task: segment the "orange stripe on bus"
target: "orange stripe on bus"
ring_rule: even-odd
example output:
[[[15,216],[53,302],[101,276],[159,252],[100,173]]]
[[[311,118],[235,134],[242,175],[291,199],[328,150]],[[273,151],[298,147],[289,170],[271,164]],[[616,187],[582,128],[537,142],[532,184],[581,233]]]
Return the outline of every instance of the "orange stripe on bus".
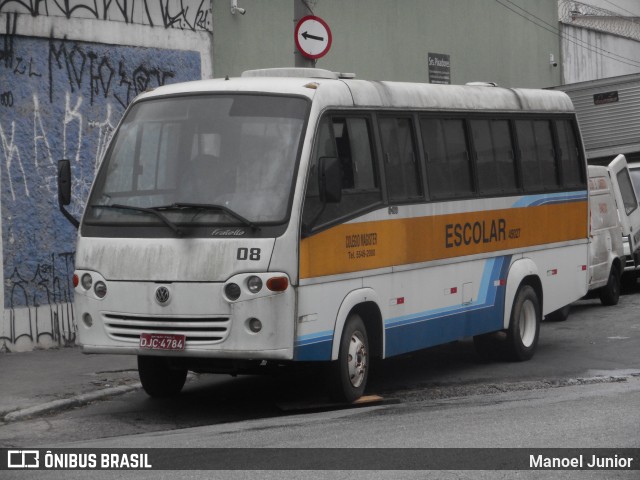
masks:
[[[339,225],[302,240],[300,250],[300,279],[310,278],[401,265],[514,249],[587,238],[587,201],[574,202],[518,208],[378,221]]]

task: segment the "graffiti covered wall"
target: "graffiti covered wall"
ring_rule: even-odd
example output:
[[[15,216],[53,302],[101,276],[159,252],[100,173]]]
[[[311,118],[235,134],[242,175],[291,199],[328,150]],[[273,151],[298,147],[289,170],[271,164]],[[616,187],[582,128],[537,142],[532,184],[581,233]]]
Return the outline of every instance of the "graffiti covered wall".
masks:
[[[57,160],[65,158],[71,160],[74,180],[71,212],[79,219],[101,156],[126,106],[140,92],[164,84],[201,78],[201,53],[196,51],[96,43],[51,35],[47,38],[20,35],[20,22],[30,20],[30,16],[2,12],[3,7],[16,6],[35,9],[38,14],[60,8],[64,2],[20,2],[8,1],[0,2],[0,21],[6,22],[5,34],[0,36],[0,167],[4,312],[0,330],[0,348],[21,350],[41,346],[72,344],[75,340],[74,318],[70,303],[73,299],[71,280],[73,268],[76,229],[59,213],[57,201]],[[162,23],[162,28],[173,28],[186,22],[184,13],[181,21]],[[122,13],[132,10],[134,2],[112,2],[123,7]],[[79,12],[70,10],[62,14],[68,16]],[[147,17],[148,25],[156,25],[151,17]],[[96,6],[104,2],[84,2]]]
[[[0,0],[0,11],[22,13],[35,17],[39,16],[90,19],[123,22],[130,24],[134,24],[194,30],[208,30],[210,26],[210,2],[202,0],[76,0],[72,2],[57,0]]]

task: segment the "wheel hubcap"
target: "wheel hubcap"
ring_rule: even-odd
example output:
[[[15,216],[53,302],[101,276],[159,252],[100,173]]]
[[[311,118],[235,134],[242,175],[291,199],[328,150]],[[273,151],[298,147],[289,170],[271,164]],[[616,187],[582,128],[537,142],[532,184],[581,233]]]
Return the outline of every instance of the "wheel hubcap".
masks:
[[[536,313],[534,305],[531,301],[528,300],[524,302],[519,318],[519,330],[522,344],[526,347],[530,347],[532,345],[535,338],[536,324]]]
[[[363,383],[365,376],[367,365],[367,353],[365,345],[361,337],[360,337],[356,331],[352,336],[350,342],[348,356],[348,369],[350,381],[354,388],[358,388]]]

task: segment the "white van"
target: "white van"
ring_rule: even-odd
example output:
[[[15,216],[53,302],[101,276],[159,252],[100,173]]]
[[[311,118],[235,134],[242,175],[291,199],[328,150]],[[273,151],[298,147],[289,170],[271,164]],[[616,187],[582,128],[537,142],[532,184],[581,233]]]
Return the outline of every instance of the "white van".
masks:
[[[617,207],[616,196],[617,184],[615,180],[615,173],[609,167],[589,165],[588,169],[589,183],[589,212],[590,222],[589,233],[590,237],[589,256],[589,289],[586,298],[599,297],[603,305],[617,305],[621,289],[621,278],[625,263],[625,254],[620,217],[624,215],[624,210],[620,211]],[[545,318],[550,321],[563,321],[568,318],[571,305],[567,305],[549,314]]]
[[[614,197],[615,191],[612,185],[609,168],[601,166],[589,166],[590,216],[590,238],[589,291],[597,293],[603,305],[614,305],[618,303],[620,292],[620,283],[625,257],[623,244],[621,223]]]

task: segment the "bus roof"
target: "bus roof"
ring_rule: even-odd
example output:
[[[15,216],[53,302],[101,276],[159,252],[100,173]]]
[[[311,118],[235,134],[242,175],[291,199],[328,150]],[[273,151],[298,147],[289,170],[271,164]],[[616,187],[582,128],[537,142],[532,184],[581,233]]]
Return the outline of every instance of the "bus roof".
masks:
[[[420,83],[356,80],[353,74],[341,74],[319,69],[266,69],[245,72],[242,77],[188,82],[167,85],[141,95],[139,99],[160,96],[216,92],[247,92],[300,95],[310,98],[322,108],[331,106],[340,107],[440,110],[479,111],[483,110],[508,111],[574,112],[573,105],[568,95],[560,91],[496,87],[491,84],[457,85],[443,85]]]

